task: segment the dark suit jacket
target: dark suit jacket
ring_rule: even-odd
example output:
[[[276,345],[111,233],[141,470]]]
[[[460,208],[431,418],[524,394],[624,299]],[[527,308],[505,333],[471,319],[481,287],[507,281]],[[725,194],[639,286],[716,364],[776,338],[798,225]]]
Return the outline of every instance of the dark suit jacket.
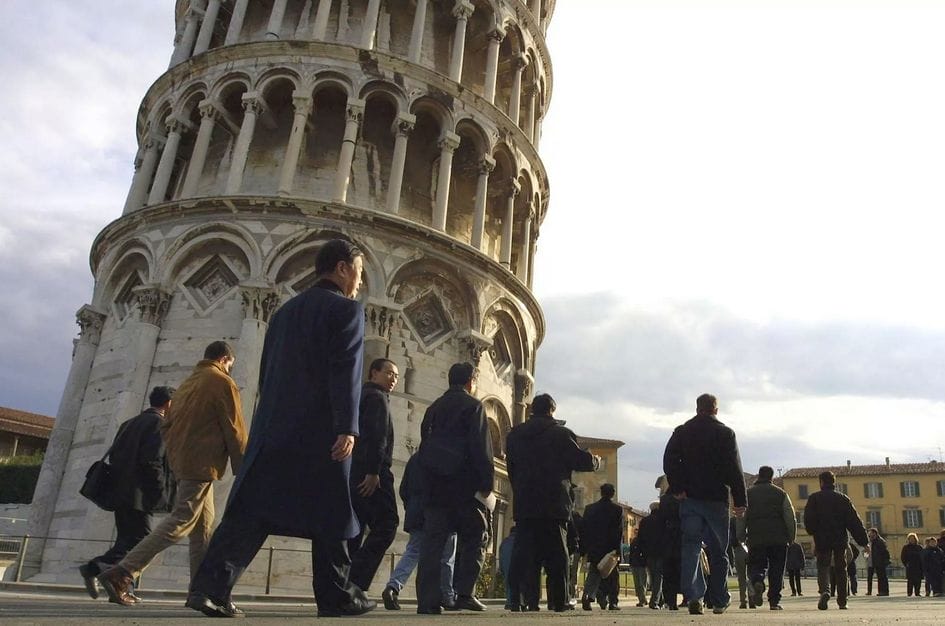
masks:
[[[113,478],[117,508],[136,510],[145,512],[166,511],[171,503],[174,478],[167,464],[164,444],[160,430],[162,416],[156,409],[148,409],[137,416],[126,421],[119,427],[109,457]]]
[[[622,523],[622,508],[610,500],[602,499],[589,505],[585,509],[581,531],[581,541],[590,562],[596,564],[607,553],[614,551],[620,554],[623,524]]]
[[[267,332],[261,361],[258,405],[253,418],[245,459],[232,488],[229,506],[241,506],[266,523],[273,534],[310,538],[318,534],[334,538],[351,538],[359,532],[359,525],[352,509],[349,483],[351,460],[333,462],[330,450],[339,434],[357,435],[362,369],[364,311],[357,301],[346,298],[331,281],[319,281],[316,285],[286,302],[273,316]]]
[[[390,413],[389,394],[380,386],[370,381],[363,385],[360,399],[359,436],[352,455],[352,478],[356,484],[367,474],[379,474],[383,468],[391,468],[394,440],[393,426]]]
[[[810,495],[805,506],[804,523],[806,531],[813,537],[816,551],[822,551],[845,547],[848,542],[847,535],[848,531],[861,547],[867,544],[868,538],[861,520],[849,498],[831,487],[822,489]]]
[[[671,494],[686,492],[687,496],[700,500],[728,502],[730,493],[735,506],[746,506],[747,500],[745,483],[735,433],[712,415],[697,415],[675,429],[665,449],[663,463]]]

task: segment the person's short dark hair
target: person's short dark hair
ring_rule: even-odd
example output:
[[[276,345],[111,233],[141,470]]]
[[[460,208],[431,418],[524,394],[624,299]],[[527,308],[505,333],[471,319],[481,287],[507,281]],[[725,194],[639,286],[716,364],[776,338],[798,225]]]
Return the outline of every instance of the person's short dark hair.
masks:
[[[879,530],[875,527],[873,527],[868,529],[868,532],[876,533],[878,535],[880,534]]]
[[[466,362],[462,362],[451,365],[448,375],[448,381],[450,386],[461,385],[465,386],[467,384],[477,376],[477,369],[470,363]]]
[[[831,471],[825,471],[819,474],[818,478],[821,483],[826,485],[831,486],[835,485],[835,474]]]
[[[614,485],[607,483],[601,485],[600,490],[601,497],[607,499],[611,499],[615,496],[616,492]]]
[[[548,394],[539,394],[534,397],[532,401],[532,414],[542,416],[552,415],[556,409],[556,404],[553,398]]]
[[[391,363],[392,365],[396,365],[392,360],[385,358],[377,358],[372,361],[369,368],[369,375],[377,371],[382,371],[386,363]]]
[[[363,256],[363,253],[357,246],[350,242],[342,239],[333,239],[324,243],[318,250],[315,261],[315,267],[316,275],[332,274],[339,262],[353,263],[356,257]]]
[[[774,475],[774,471],[772,467],[768,466],[761,466],[759,469],[758,476],[759,480],[766,481],[771,481]]]
[[[215,341],[207,346],[204,353],[204,359],[216,361],[224,357],[229,358],[235,358],[235,353],[232,347],[225,341]]]
[[[696,399],[697,413],[701,415],[705,415],[712,414],[718,405],[717,399],[714,395],[708,394],[702,394]]]
[[[158,408],[167,404],[167,402],[171,400],[175,390],[174,388],[166,386],[155,386],[149,394],[149,407]]]

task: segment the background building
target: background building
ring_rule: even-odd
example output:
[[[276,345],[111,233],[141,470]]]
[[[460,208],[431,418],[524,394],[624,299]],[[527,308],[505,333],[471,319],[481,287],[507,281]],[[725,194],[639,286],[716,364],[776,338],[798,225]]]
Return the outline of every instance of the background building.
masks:
[[[601,462],[597,471],[591,472],[573,472],[572,481],[576,486],[574,490],[575,510],[583,512],[585,506],[594,502],[600,498],[600,486],[606,483],[613,484],[619,495],[618,474],[618,449],[624,445],[623,441],[577,436],[578,446],[601,457]]]
[[[845,466],[796,468],[789,470],[782,475],[783,488],[791,498],[795,508],[798,525],[797,540],[809,556],[813,554],[813,540],[803,529],[803,512],[809,495],[819,490],[818,474],[828,470],[836,475],[837,490],[846,494],[850,498],[867,528],[876,527],[887,541],[894,566],[900,566],[899,555],[908,534],[914,532],[921,538],[938,535],[945,526],[945,463],[933,461],[927,463],[891,464],[888,457],[883,465],[853,465],[849,460]]]
[[[25,456],[32,456],[45,451],[54,423],[54,419],[48,416],[31,413],[5,407],[0,407],[0,457]]]
[[[76,316],[81,329],[31,513],[25,574],[38,581],[75,580],[75,566],[90,556],[90,541],[110,538],[113,518],[81,498],[77,491],[89,465],[103,454],[121,422],[141,411],[151,386],[180,383],[213,339],[233,342],[239,355],[232,375],[241,388],[245,415],[251,416],[256,399],[259,356],[268,320],[280,303],[313,284],[313,258],[321,242],[342,236],[365,250],[366,362],[383,355],[397,362],[403,381],[391,397],[396,430],[395,475],[416,447],[423,411],[447,386],[446,373],[452,362],[470,360],[480,365],[480,393],[487,410],[499,467],[496,537],[506,534],[509,487],[501,458],[505,433],[524,418],[545,319],[530,289],[538,235],[549,201],[548,177],[536,150],[554,82],[544,33],[555,7],[554,0],[180,0],[176,1],[176,35],[169,68],[145,94],[137,116],[138,157],[122,215],[99,234],[90,251],[95,291]],[[185,548],[166,551],[146,573],[147,586],[183,587],[189,578]],[[273,564],[274,586],[310,592],[309,556],[280,552]],[[261,589],[267,564],[263,554],[242,579],[243,588]],[[307,549],[307,542],[273,540],[275,546]],[[217,491],[217,511],[222,511],[229,484]]]

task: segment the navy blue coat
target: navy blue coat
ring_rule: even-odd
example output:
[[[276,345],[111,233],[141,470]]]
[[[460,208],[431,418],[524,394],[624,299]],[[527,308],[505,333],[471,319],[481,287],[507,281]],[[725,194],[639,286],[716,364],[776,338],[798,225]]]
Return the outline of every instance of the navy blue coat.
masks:
[[[240,506],[267,524],[272,534],[309,538],[319,535],[342,539],[358,535],[359,526],[352,508],[349,482],[351,458],[338,462],[331,460],[331,448],[339,434],[358,435],[358,425],[363,353],[364,313],[360,303],[344,296],[333,283],[324,280],[285,303],[273,316],[266,334],[260,369],[259,397],[242,466],[231,491],[229,506]]]

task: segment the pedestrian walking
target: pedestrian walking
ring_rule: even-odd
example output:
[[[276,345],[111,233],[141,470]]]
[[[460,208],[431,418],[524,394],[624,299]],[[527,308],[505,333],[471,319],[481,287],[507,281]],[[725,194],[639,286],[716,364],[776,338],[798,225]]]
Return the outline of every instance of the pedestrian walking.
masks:
[[[935,597],[941,597],[945,595],[943,587],[943,578],[945,578],[945,552],[942,551],[934,537],[930,537],[926,542],[926,546],[923,550],[923,556],[925,560],[926,568],[926,573],[932,595]]]
[[[850,541],[848,544],[850,550],[850,554],[848,559],[847,572],[849,584],[849,591],[850,595],[857,595],[858,590],[857,569],[856,561],[860,554],[860,551],[854,542]]]
[[[889,596],[888,568],[891,560],[889,551],[885,540],[876,528],[869,529],[869,539],[870,551],[873,561],[873,565],[877,581],[877,596]]]
[[[801,582],[801,573],[805,566],[805,555],[802,547],[796,541],[789,543],[786,560],[786,568],[788,575],[792,596],[803,596]]]
[[[616,494],[616,490],[612,484],[606,483],[600,486],[600,499],[584,508],[581,540],[587,555],[587,572],[582,597],[582,608],[586,611],[592,611],[592,603],[598,596],[598,592],[602,586],[602,579],[598,565],[605,555],[612,553],[620,554],[622,531],[622,508],[612,501]],[[610,609],[608,602],[603,605]]]
[[[743,519],[732,516],[729,523],[729,545],[727,553],[728,558],[736,573],[739,595],[739,609],[757,608],[754,599],[754,594],[749,591],[748,562],[748,549],[745,543],[745,524],[736,522]]]
[[[796,526],[793,505],[786,492],[772,483],[774,471],[770,466],[760,466],[756,483],[747,490],[747,509],[744,519],[751,587],[755,606],[762,606],[765,589],[765,578],[767,574],[767,599],[770,610],[782,610],[780,603],[787,548],[788,544],[795,540]]]
[[[649,609],[659,610],[663,602],[662,593],[663,571],[663,552],[662,545],[664,530],[663,520],[659,513],[659,501],[654,501],[649,506],[650,514],[643,518],[640,522],[636,540],[645,559],[646,570],[642,580],[649,580],[650,590]]]

